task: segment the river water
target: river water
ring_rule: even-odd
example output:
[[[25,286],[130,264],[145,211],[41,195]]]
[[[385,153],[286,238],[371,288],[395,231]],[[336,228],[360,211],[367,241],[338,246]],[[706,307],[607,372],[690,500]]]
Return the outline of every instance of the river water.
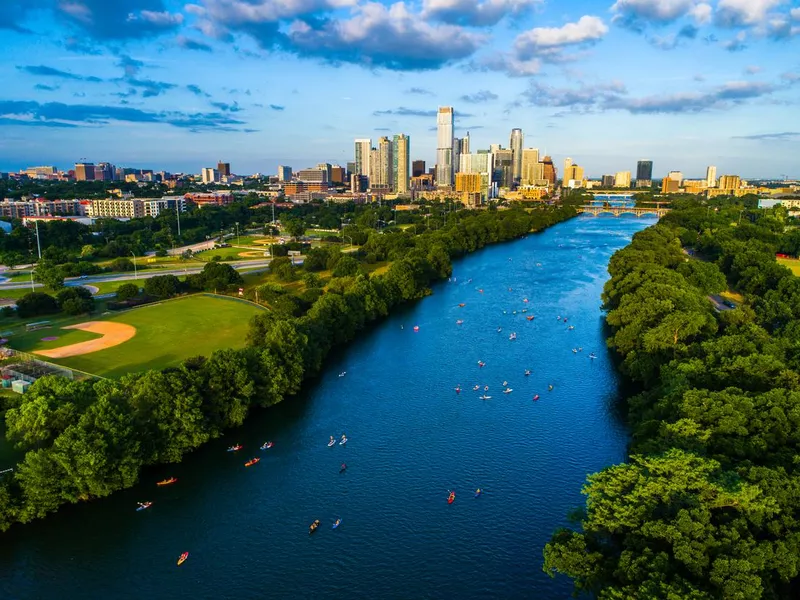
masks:
[[[463,598],[568,598],[571,584],[566,578],[550,579],[541,569],[543,546],[571,508],[584,503],[580,490],[587,474],[624,459],[627,434],[614,409],[619,385],[604,342],[600,296],[610,255],[653,219],[580,217],[517,242],[489,247],[455,262],[454,281],[437,284],[433,295],[393,315],[332,359],[326,371],[297,398],[252,416],[244,426],[187,457],[182,464],[146,471],[139,485],[103,500],[62,509],[57,515],[0,534],[0,599],[94,598],[368,598],[372,599]],[[157,488],[155,482],[173,474],[180,479],[173,487]],[[327,448],[329,436],[347,434],[349,443]],[[154,501],[151,509],[135,513],[136,501]],[[240,453],[226,453],[226,447],[240,441],[245,447]],[[242,463],[256,455],[263,460],[249,469]],[[184,550],[191,556],[180,568],[175,561]],[[309,536],[308,525],[319,518],[320,530]],[[272,439],[274,448],[260,452],[258,445]],[[478,399],[486,384],[491,400]],[[456,491],[455,502],[447,504],[449,490]],[[514,392],[502,394],[504,380]]]

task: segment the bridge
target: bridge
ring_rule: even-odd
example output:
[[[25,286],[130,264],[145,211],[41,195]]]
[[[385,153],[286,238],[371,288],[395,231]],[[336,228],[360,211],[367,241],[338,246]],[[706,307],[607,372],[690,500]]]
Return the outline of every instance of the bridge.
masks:
[[[654,207],[636,207],[614,206],[599,206],[587,205],[585,206],[576,207],[577,213],[590,214],[597,217],[603,214],[610,214],[616,217],[624,215],[635,215],[636,217],[649,216],[655,216],[659,219],[671,210],[660,206]]]

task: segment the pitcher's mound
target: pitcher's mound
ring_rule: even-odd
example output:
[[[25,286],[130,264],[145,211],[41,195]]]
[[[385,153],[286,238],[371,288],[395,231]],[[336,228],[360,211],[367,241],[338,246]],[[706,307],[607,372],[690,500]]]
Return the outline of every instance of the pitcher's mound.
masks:
[[[51,358],[65,358],[83,355],[116,346],[134,337],[136,333],[136,328],[127,324],[105,321],[92,321],[66,327],[62,329],[77,329],[99,334],[104,337],[73,344],[49,350],[36,351],[35,354]]]

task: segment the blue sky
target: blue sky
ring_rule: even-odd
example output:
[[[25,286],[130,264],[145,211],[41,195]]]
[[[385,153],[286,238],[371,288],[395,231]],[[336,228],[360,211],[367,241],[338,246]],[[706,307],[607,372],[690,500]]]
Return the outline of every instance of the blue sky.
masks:
[[[653,159],[655,177],[677,169],[689,176],[702,176],[707,164],[748,177],[800,176],[800,0],[573,0],[416,0],[405,2],[353,0],[195,0],[191,3],[168,0],[4,0],[4,20],[0,22],[0,170],[15,170],[32,164],[54,164],[65,168],[80,160],[109,161],[118,165],[195,172],[224,158],[236,173],[271,172],[283,163],[298,169],[324,161],[343,164],[353,157],[353,138],[409,133],[412,156],[432,163],[435,155],[435,112],[438,105],[455,106],[457,136],[470,130],[473,149],[508,143],[511,128],[522,127],[526,145],[551,154],[559,168],[565,155],[584,166],[589,176],[634,169],[637,158]]]

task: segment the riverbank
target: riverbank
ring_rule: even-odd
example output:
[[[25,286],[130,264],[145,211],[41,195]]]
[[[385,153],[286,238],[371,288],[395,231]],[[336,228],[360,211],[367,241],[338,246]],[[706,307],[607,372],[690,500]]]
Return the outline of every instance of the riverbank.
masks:
[[[272,406],[299,392],[304,380],[319,373],[330,351],[352,340],[367,324],[385,317],[395,307],[426,296],[430,283],[451,275],[451,260],[492,243],[511,240],[570,218],[575,215],[573,208],[547,208],[529,214],[521,210],[493,211],[462,215],[448,228],[415,236],[382,236],[375,233],[366,245],[381,260],[383,254],[393,262],[386,273],[368,278],[355,276],[338,278],[302,318],[280,319],[269,313],[254,317],[245,349],[216,351],[210,357],[190,359],[177,368],[129,376],[118,382],[70,382],[48,378],[36,383],[23,398],[23,406],[7,411],[8,437],[28,451],[13,478],[4,478],[0,484],[0,530],[16,522],[27,522],[57,510],[60,505],[108,495],[137,483],[141,469],[149,465],[180,462],[185,454],[243,423],[251,406]]]

